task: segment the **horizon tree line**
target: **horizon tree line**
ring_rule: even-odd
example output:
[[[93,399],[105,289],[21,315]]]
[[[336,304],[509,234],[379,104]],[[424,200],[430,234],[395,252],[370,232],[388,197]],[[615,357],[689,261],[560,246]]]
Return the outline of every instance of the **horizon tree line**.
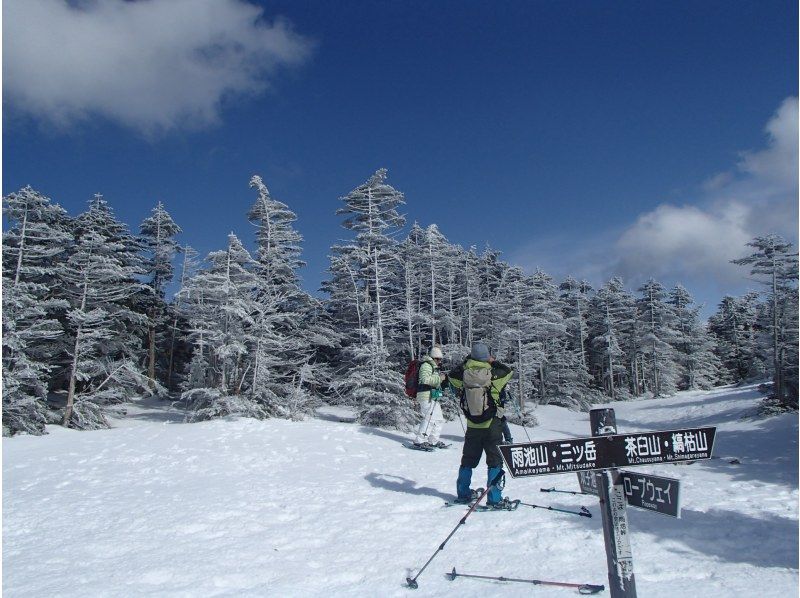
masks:
[[[324,403],[355,407],[361,424],[406,430],[418,420],[413,403],[404,395],[402,374],[408,362],[434,345],[442,346],[448,366],[455,366],[478,339],[489,344],[497,358],[512,365],[517,374],[509,389],[519,416],[531,422],[534,405],[549,404],[584,410],[599,402],[671,395],[675,392],[770,378],[769,409],[798,409],[798,256],[791,243],[774,234],[751,240],[752,254],[736,261],[763,285],[763,291],[723,297],[715,313],[704,323],[690,292],[679,283],[669,290],[650,278],[632,294],[617,276],[595,289],[586,281],[568,277],[559,283],[541,269],[529,274],[501,260],[501,253],[487,246],[483,251],[451,243],[436,225],[411,224],[405,237],[404,195],[389,184],[382,168],[342,198],[337,214],[351,237],[332,247],[323,300],[301,289],[299,275],[303,238],[295,227],[297,217],[286,204],[274,198],[259,175],[249,180],[255,199],[246,216],[255,227],[254,253],[231,231],[225,247],[199,260],[196,250],[177,241],[182,230],[160,201],[133,235],[101,195],[96,195],[76,218],[29,185],[3,198],[3,434],[42,434],[49,422],[83,430],[109,426],[108,416],[121,416],[124,403],[138,396],[153,395],[182,402],[189,422],[231,415],[301,419]],[[180,263],[175,297],[167,299],[166,290],[176,277],[175,262]],[[444,409],[452,417],[457,409],[451,400]]]

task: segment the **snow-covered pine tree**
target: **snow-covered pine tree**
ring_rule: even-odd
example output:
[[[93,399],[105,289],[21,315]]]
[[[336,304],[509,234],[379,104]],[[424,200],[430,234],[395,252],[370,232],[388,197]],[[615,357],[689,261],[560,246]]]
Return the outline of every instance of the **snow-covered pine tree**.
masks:
[[[42,434],[47,420],[47,396],[49,375],[58,346],[55,341],[63,336],[63,329],[58,319],[68,304],[59,295],[60,268],[72,241],[71,221],[62,208],[40,193],[28,186],[3,198],[3,211],[6,223],[3,239],[3,308],[2,312],[3,338],[3,434],[8,435],[20,432]]]
[[[694,305],[694,300],[690,293],[679,283],[670,291],[668,303],[672,306],[675,320],[674,329],[675,334],[672,343],[675,350],[675,358],[679,369],[678,390],[710,389],[719,380],[719,360],[714,352],[714,342],[706,327],[699,322],[700,307]]]
[[[142,269],[126,251],[126,246],[119,240],[125,236],[118,234],[115,238],[107,237],[109,228],[93,229],[91,218],[84,218],[74,246],[65,269],[66,293],[70,300],[70,308],[67,314],[67,325],[71,340],[67,401],[62,422],[64,426],[88,429],[108,426],[106,415],[118,404],[147,387],[147,379],[139,370],[136,338],[130,339],[129,327],[142,328],[146,323],[146,317],[131,310],[128,304],[133,296],[147,288],[136,280]],[[111,211],[100,198],[96,197],[89,210]]]
[[[257,228],[256,236],[258,272],[264,289],[274,296],[299,294],[297,270],[306,264],[300,259],[302,251],[302,237],[294,227],[297,217],[286,204],[273,198],[259,175],[254,175],[250,181],[250,187],[257,190],[258,196],[248,213],[248,218]]]
[[[578,281],[570,276],[559,286],[564,313],[567,338],[567,350],[571,353],[574,364],[572,373],[576,387],[573,394],[583,397],[582,407],[588,406],[594,393],[591,390],[591,377],[588,358],[588,341],[589,329],[588,318],[592,288],[590,284],[584,280]]]
[[[365,343],[353,345],[349,348],[354,364],[346,376],[333,382],[340,394],[346,393],[352,396],[358,411],[358,421],[363,425],[409,431],[418,421],[418,417],[413,408],[414,403],[405,396],[403,376],[388,363],[388,352],[381,342],[377,326],[364,331]]]
[[[479,297],[477,302],[474,306],[473,337],[487,342],[499,355],[502,349],[500,346],[502,342],[500,335],[501,324],[499,320],[501,312],[497,308],[498,304],[508,300],[506,280],[510,268],[508,264],[500,260],[500,252],[492,249],[487,246],[480,258],[478,273],[478,281]]]
[[[641,350],[646,357],[645,366],[648,373],[645,377],[646,385],[655,397],[673,394],[677,389],[678,371],[673,348],[676,336],[674,328],[675,318],[673,311],[667,301],[666,292],[662,285],[653,279],[649,279],[637,290],[642,294],[637,304],[642,335],[639,343]]]
[[[714,350],[721,363],[720,380],[727,383],[739,383],[748,379],[757,379],[764,376],[766,367],[757,344],[758,330],[758,293],[751,292],[740,298],[727,295],[721,300],[716,312],[709,318],[708,329],[714,339]]]
[[[187,420],[195,421],[233,415],[262,418],[268,414],[257,398],[244,390],[252,378],[250,356],[258,344],[257,323],[262,316],[261,306],[256,300],[254,290],[257,286],[257,278],[254,272],[255,262],[236,236],[230,232],[227,250],[211,252],[206,259],[210,266],[200,271],[190,279],[185,290],[186,301],[185,308],[189,309],[194,349],[188,378],[182,398],[187,404]]]
[[[444,301],[447,272],[446,265],[451,252],[449,244],[446,238],[439,230],[435,223],[424,229],[422,253],[422,258],[419,262],[421,277],[424,282],[425,291],[423,295],[423,302],[428,330],[427,341],[427,346],[440,345],[444,344],[441,333],[446,319],[446,310]]]
[[[143,341],[147,334],[146,302],[152,291],[148,286],[140,284],[145,271],[144,246],[140,239],[132,234],[126,224],[117,219],[111,207],[101,194],[96,194],[89,202],[89,208],[75,218],[75,235],[78,239],[86,232],[95,232],[109,243],[117,247],[112,256],[114,262],[120,270],[121,279],[119,284],[126,289],[124,297],[115,302],[120,309],[115,308],[114,323],[115,334],[109,341],[105,350],[108,354],[122,356],[137,364],[146,362]],[[138,364],[134,370],[139,370]]]
[[[423,229],[415,222],[412,226],[409,235],[398,247],[402,279],[402,302],[399,306],[399,313],[403,324],[404,344],[408,343],[404,349],[405,357],[409,360],[418,357],[422,351],[423,344],[421,331],[426,321],[426,316],[421,310],[422,288],[420,266],[420,241],[424,235]]]
[[[396,259],[396,243],[393,237],[404,223],[405,219],[398,211],[399,207],[405,203],[403,194],[386,183],[387,171],[380,168],[371,178],[342,198],[345,206],[337,210],[337,215],[345,215],[342,227],[357,232],[355,242],[360,251],[361,274],[366,278],[367,301],[372,308],[369,310],[370,322],[377,330],[379,347],[385,347],[385,331],[389,324],[388,320],[392,315],[385,312],[386,288],[389,283],[387,273]]]
[[[340,352],[340,357],[336,364],[336,379],[331,388],[334,393],[343,394],[338,390],[344,388],[349,397],[342,399],[349,403],[374,400],[376,409],[384,404],[383,394],[396,392],[398,401],[408,401],[404,396],[401,377],[398,386],[385,382],[399,375],[400,365],[389,362],[389,351],[395,349],[402,352],[402,342],[392,342],[392,335],[403,329],[398,310],[387,309],[391,300],[397,301],[402,294],[397,274],[401,268],[397,244],[393,238],[405,221],[397,209],[404,203],[403,194],[386,183],[386,169],[381,169],[361,185],[342,198],[345,205],[336,212],[347,217],[342,226],[357,233],[352,243],[332,248],[331,271],[334,278],[324,287],[331,293],[333,310],[340,310],[348,304],[349,320],[358,319],[358,330],[342,330],[343,346],[350,350]],[[381,390],[371,399],[355,389],[364,388],[363,375],[371,376],[368,383]],[[366,367],[362,354],[364,349],[378,352]],[[365,413],[370,412],[370,404],[358,406]],[[347,291],[354,293],[348,303],[343,297]],[[370,416],[367,421],[378,421]]]
[[[459,306],[462,325],[461,337],[463,346],[471,347],[476,338],[475,333],[476,310],[481,298],[480,283],[480,259],[474,246],[462,254],[459,266],[461,267],[462,284],[460,288],[459,297],[456,302]]]
[[[179,287],[169,311],[170,319],[168,347],[167,351],[168,357],[166,380],[167,390],[172,391],[175,387],[175,373],[181,371],[182,357],[191,353],[191,347],[187,342],[188,321],[189,313],[183,309],[187,298],[185,290],[190,279],[196,273],[198,266],[198,252],[189,245],[185,245],[179,250],[183,255],[179,277]]]
[[[787,379],[787,365],[793,357],[792,366],[796,365],[798,331],[797,320],[798,255],[792,244],[778,235],[771,234],[757,238],[746,244],[756,250],[750,255],[732,262],[736,264],[750,266],[750,273],[758,278],[761,283],[767,287],[768,321],[763,324],[769,332],[771,344],[771,371],[773,378],[772,396],[778,405],[791,409],[798,409],[798,392],[796,375]]]
[[[515,376],[508,388],[516,400],[518,409],[524,413],[526,404],[537,401],[536,391],[540,377],[540,363],[546,361],[538,335],[540,331],[533,307],[536,300],[534,287],[530,278],[524,276],[520,268],[513,268],[509,271],[507,287],[508,291],[502,298],[503,303],[497,307],[504,316],[499,322],[501,343],[499,348],[508,364],[515,370]],[[509,415],[516,415],[515,408],[511,407]]]
[[[563,315],[564,307],[552,278],[539,268],[530,278],[532,301],[529,308],[534,315],[533,338],[538,346],[540,357],[536,360],[539,370],[538,380],[540,401],[544,403],[550,402],[577,409],[585,408],[589,402],[585,396],[586,381],[581,380],[578,366],[578,356],[569,350],[566,323]]]
[[[294,227],[297,218],[287,205],[273,198],[260,176],[254,174],[249,185],[258,191],[258,196],[247,217],[256,227],[258,285],[256,298],[261,307],[260,316],[256,323],[258,341],[255,354],[253,392],[255,396],[262,392],[261,400],[270,415],[297,419],[312,412],[319,399],[309,390],[330,376],[320,352],[339,345],[338,338],[326,318],[319,302],[301,289],[297,270],[306,264],[299,259],[302,251],[302,237]]]
[[[614,400],[628,398],[627,388],[623,388],[623,381],[627,379],[625,364],[621,361],[624,355],[623,347],[625,342],[622,330],[625,322],[630,318],[633,300],[625,289],[621,279],[614,277],[599,289],[590,302],[591,308],[589,320],[590,328],[590,343],[592,348],[590,360],[599,385],[607,396]]]
[[[152,390],[156,385],[156,356],[157,336],[162,337],[161,347],[165,346],[164,338],[168,324],[166,316],[167,308],[164,293],[165,286],[171,282],[174,274],[173,260],[181,248],[174,237],[182,231],[160,201],[150,214],[140,225],[140,236],[147,255],[145,267],[148,284],[152,290],[145,299],[145,309],[148,316],[147,351],[148,375]],[[160,378],[168,384],[167,375],[162,371]],[[169,364],[163,364],[161,370],[169,369]],[[165,351],[158,351],[163,355]]]

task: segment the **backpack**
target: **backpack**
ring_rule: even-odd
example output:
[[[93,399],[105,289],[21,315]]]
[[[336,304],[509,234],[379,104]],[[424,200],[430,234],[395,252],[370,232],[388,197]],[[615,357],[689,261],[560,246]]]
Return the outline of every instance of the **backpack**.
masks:
[[[461,406],[467,416],[477,424],[493,417],[496,412],[496,406],[491,394],[492,368],[465,368],[463,374],[463,393],[461,399]]]
[[[415,359],[408,364],[404,377],[405,385],[405,394],[410,398],[416,398],[418,390],[418,382],[420,361]]]

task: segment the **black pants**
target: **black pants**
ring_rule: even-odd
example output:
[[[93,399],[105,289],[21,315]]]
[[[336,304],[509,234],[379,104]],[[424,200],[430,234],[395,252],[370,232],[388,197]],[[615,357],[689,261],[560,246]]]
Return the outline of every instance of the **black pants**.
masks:
[[[483,429],[467,427],[462,454],[461,467],[475,468],[479,463],[482,455],[485,451],[487,468],[502,467],[503,461],[498,445],[502,440],[502,424],[501,419],[494,417],[490,427]]]

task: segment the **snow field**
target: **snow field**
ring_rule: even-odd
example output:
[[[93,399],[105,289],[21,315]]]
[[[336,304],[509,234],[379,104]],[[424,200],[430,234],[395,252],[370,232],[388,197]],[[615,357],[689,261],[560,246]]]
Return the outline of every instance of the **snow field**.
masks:
[[[412,435],[323,419],[300,422],[233,419],[181,425],[180,413],[143,409],[111,431],[77,432],[51,426],[46,436],[3,439],[3,588],[5,596],[566,596],[578,594],[569,589],[464,579],[449,581],[443,576],[453,568],[466,573],[608,585],[600,512],[595,497],[540,492],[540,488],[579,489],[574,474],[508,480],[505,495],[533,503],[571,509],[588,506],[592,519],[522,506],[514,513],[473,513],[420,577],[418,591],[405,588],[405,578],[416,573],[458,523],[466,510],[441,505],[454,494],[462,431],[458,421],[446,423],[443,438],[455,445],[429,454],[402,448]],[[717,424],[716,459],[685,465],[656,465],[635,469],[681,479],[682,519],[628,509],[638,595],[643,596],[795,596],[798,588],[797,416],[787,415],[764,420],[740,419],[752,412],[758,397],[754,387],[682,394],[668,399],[614,404],[620,432]],[[529,431],[534,440],[589,435],[588,415],[545,405],[536,411],[542,425]],[[474,471],[473,486],[486,485],[484,464]],[[521,429],[513,430],[516,440],[526,437]]]

